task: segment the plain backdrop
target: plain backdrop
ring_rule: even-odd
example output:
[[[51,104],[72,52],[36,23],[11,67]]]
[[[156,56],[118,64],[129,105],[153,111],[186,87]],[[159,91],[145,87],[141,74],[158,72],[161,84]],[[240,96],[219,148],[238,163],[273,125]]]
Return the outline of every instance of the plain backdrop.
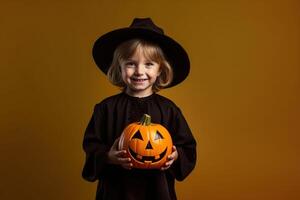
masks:
[[[197,166],[187,179],[176,183],[178,199],[183,200],[203,199],[211,200],[300,200],[300,122],[299,118],[300,110],[300,2],[296,0],[187,0],[183,1],[159,0],[144,1],[132,0],[92,0],[88,1],[70,0],[41,1],[37,0],[0,0],[0,106],[0,199],[47,200],[93,200],[95,196],[97,182],[91,183],[80,178],[85,156],[81,146],[84,132],[93,110],[94,105],[106,97],[118,93],[118,89],[111,85],[96,66],[91,55],[92,45],[99,36],[114,29],[129,26],[134,17],[151,17],[156,24],[164,29],[166,34],[176,39],[188,51],[191,61],[191,74],[181,85],[159,92],[172,100],[181,108],[197,141]]]

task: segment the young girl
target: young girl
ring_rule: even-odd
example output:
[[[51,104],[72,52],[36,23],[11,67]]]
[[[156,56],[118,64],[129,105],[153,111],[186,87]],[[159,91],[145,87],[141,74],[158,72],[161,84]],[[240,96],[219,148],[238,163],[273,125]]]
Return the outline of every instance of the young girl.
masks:
[[[122,88],[122,92],[107,98],[95,105],[92,117],[86,129],[83,141],[83,148],[86,154],[86,159],[82,174],[83,178],[88,181],[99,180],[96,195],[96,200],[146,200],[172,200],[176,199],[175,186],[175,179],[181,181],[193,170],[196,162],[196,142],[186,121],[181,111],[171,100],[156,93],[161,89],[175,86],[182,82],[187,76],[189,72],[189,59],[184,49],[178,43],[168,36],[164,35],[163,30],[155,25],[150,18],[135,18],[129,27],[112,31],[100,37],[93,46],[93,57],[98,66],[108,77],[113,84]],[[144,170],[132,168],[131,159],[125,156],[126,152],[118,149],[119,138],[124,128],[130,123],[139,121],[144,113],[148,114],[152,117],[152,122],[160,124],[167,128],[171,135],[174,144],[172,152],[167,161],[161,169]]]

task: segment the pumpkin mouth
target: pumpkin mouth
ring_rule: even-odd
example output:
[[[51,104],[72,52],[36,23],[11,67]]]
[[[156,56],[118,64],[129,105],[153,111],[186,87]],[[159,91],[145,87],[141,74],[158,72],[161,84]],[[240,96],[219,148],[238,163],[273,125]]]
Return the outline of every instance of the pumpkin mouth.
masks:
[[[165,148],[165,149],[160,155],[159,153],[159,157],[157,156],[141,156],[136,153],[130,148],[129,147],[129,151],[132,156],[137,160],[141,162],[143,162],[147,161],[147,162],[151,161],[152,163],[160,161],[165,155],[167,151],[167,148]]]

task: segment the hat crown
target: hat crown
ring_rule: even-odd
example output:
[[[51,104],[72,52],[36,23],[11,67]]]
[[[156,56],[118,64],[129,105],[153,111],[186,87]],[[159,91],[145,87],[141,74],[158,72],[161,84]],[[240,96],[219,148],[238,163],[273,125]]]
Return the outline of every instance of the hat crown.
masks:
[[[154,31],[160,34],[164,34],[164,33],[163,29],[154,24],[151,18],[134,18],[134,19],[130,26],[128,27],[133,28],[142,28]]]

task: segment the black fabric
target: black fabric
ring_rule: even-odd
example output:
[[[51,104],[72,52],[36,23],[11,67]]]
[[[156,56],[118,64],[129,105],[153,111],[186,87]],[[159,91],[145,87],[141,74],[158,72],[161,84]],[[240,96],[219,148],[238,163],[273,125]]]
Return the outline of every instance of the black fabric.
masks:
[[[83,179],[93,182],[99,179],[96,196],[96,200],[145,200],[149,199],[164,200],[172,200],[176,199],[175,186],[175,180],[182,181],[188,176],[195,166],[196,160],[196,142],[186,121],[179,108],[170,100],[162,96],[155,93],[149,96],[141,98],[130,96],[123,92],[107,98],[95,105],[93,113],[85,132],[83,140],[83,148],[86,154],[86,158],[82,173]],[[129,124],[133,122],[139,121],[144,113],[150,114],[153,123],[158,123],[166,127],[170,132],[173,142],[177,149],[178,153],[178,158],[167,171],[154,170],[141,170],[137,169],[127,170],[119,166],[106,163],[106,155],[116,138],[120,136],[124,128]]]

